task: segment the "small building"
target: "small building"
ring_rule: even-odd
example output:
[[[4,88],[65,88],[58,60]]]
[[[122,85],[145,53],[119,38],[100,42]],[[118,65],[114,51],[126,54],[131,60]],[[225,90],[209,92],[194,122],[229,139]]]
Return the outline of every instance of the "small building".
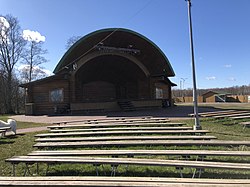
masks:
[[[211,102],[209,103],[214,102],[227,102],[228,100],[228,96],[231,95],[231,94],[223,92],[217,91],[209,91],[205,93],[201,96],[203,97],[203,102],[207,103]]]
[[[26,88],[27,92],[26,105],[26,114],[31,115],[35,115],[61,113],[79,113],[89,111],[114,111],[138,109],[148,107],[154,107],[169,106],[172,100],[171,91],[171,87],[176,85],[170,81],[168,77],[175,76],[174,72],[169,61],[163,52],[154,43],[144,36],[131,30],[125,29],[110,28],[96,31],[89,34],[83,37],[78,41],[66,52],[57,65],[52,76],[21,85],[21,87]]]

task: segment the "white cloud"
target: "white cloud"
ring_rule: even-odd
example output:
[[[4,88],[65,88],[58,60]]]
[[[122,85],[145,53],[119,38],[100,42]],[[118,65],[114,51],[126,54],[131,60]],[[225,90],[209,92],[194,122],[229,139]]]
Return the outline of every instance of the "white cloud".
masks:
[[[233,66],[231,64],[227,64],[223,66],[226,68],[231,68]]]
[[[234,77],[229,77],[228,80],[231,81],[236,81],[236,78]]]
[[[50,76],[54,74],[49,70],[41,68],[37,66],[36,66],[34,67],[33,68],[34,72],[42,74],[46,76]],[[23,64],[19,66],[18,69],[20,71],[28,71],[29,69],[29,65],[25,64]]]
[[[48,76],[54,75],[53,74],[50,70],[44,69],[42,69],[43,72]]]
[[[42,41],[43,43],[45,40],[45,36],[42,36],[39,32],[35,31],[27,30],[23,30],[23,38],[28,41],[33,41],[37,42],[37,43]]]
[[[217,78],[214,76],[209,76],[211,77],[206,77],[207,80],[215,80]]]

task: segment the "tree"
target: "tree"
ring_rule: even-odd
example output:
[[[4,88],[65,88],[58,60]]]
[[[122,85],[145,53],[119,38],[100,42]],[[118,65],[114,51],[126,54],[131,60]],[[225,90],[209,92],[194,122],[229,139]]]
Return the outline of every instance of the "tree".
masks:
[[[13,80],[14,74],[14,68],[17,63],[18,63],[23,52],[24,47],[26,43],[26,42],[23,38],[21,33],[21,29],[17,18],[11,15],[1,16],[0,14],[0,68],[2,71],[1,77],[2,75],[3,91],[4,103],[5,109],[7,113],[12,113],[14,112],[13,107],[13,98],[14,92],[13,88],[14,78]]]
[[[68,39],[65,47],[66,49],[67,50],[78,41],[81,37],[82,36],[73,36]]]
[[[28,30],[24,30],[23,33],[23,37],[27,42],[28,46],[27,47],[24,51],[22,58],[23,59],[22,63],[26,65],[21,70],[21,76],[25,81],[26,82],[30,82],[39,78],[46,76],[45,72],[42,71],[42,67],[40,65],[47,62],[48,61],[44,56],[47,52],[47,50],[43,49],[42,46],[45,40],[45,37],[43,36],[38,32]]]

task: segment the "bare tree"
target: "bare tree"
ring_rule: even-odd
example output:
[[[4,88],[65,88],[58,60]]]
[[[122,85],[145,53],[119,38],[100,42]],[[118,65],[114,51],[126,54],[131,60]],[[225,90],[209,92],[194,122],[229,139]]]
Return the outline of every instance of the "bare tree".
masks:
[[[32,82],[30,81],[35,80],[41,78],[41,75],[46,76],[46,74],[42,71],[42,67],[40,65],[47,62],[48,61],[43,55],[47,53],[47,50],[42,49],[42,46],[43,42],[41,41],[38,42],[34,40],[30,40],[29,42],[28,40],[28,47],[25,49],[22,57],[23,59],[22,63],[26,65],[23,68],[21,71],[21,75],[23,79],[27,82]]]
[[[26,42],[23,38],[21,34],[21,30],[18,19],[17,18],[12,16],[13,15],[7,15],[5,16],[0,16],[0,67],[3,73],[2,75],[3,79],[4,93],[3,97],[5,98],[5,104],[4,102],[5,108],[7,113],[14,113],[12,100],[14,95],[13,84],[14,68],[15,66],[19,61],[23,51]]]
[[[67,50],[79,40],[82,36],[73,36],[68,39],[65,47],[66,49]]]

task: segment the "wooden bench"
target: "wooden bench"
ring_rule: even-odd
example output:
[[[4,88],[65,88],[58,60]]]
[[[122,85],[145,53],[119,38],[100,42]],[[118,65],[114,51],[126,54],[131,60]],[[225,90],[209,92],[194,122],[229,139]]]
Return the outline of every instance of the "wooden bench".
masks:
[[[42,156],[16,156],[5,160],[6,162],[10,162],[13,166],[13,175],[15,175],[15,166],[20,163],[26,163],[26,168],[24,172],[24,176],[28,172],[30,175],[29,165],[36,163],[45,163],[49,165],[52,164],[61,164],[65,163],[76,164],[92,164],[96,166],[107,164],[112,166],[111,176],[114,176],[118,165],[139,165],[150,166],[171,167],[177,167],[180,172],[181,177],[184,177],[181,170],[184,168],[194,168],[199,170],[199,177],[200,177],[202,170],[206,168],[215,169],[221,169],[226,170],[224,169],[245,170],[250,170],[250,163],[240,163],[218,162],[197,161],[181,160],[171,160],[153,159],[131,158],[114,158],[92,157],[64,157]],[[37,169],[37,173],[39,172]]]
[[[239,124],[243,125],[244,130],[245,128],[250,126],[250,121],[246,121],[248,122],[242,122]]]
[[[184,127],[123,127],[103,128],[79,128],[81,129],[75,128],[59,129],[53,129],[49,131],[51,132],[76,132],[93,131],[111,131],[128,130],[189,130],[193,129],[193,127],[189,127],[188,126]]]
[[[239,146],[241,145],[250,146],[250,141],[231,141],[211,140],[143,140],[139,141],[133,140],[124,140],[122,141],[96,141],[66,142],[47,142],[37,143],[33,146],[39,148],[54,148],[58,147],[65,148],[88,147],[98,147],[103,146],[101,147],[120,146],[118,147],[125,146],[161,146],[159,145],[166,146]]]
[[[34,136],[39,137],[53,137],[70,136],[87,136],[106,135],[117,135],[136,134],[198,134],[204,134],[210,132],[207,130],[138,130],[136,131],[105,131],[87,132],[74,132],[56,133],[52,133],[38,134]]]
[[[127,117],[111,118],[105,118],[95,119],[79,120],[68,121],[64,121],[53,123],[54,124],[60,124],[77,123],[81,123],[96,122],[100,122],[98,123],[105,122],[103,123],[112,122],[120,122],[118,121],[122,122],[130,120],[128,121],[131,121],[146,120],[144,121],[151,120],[155,120],[153,121],[160,120],[168,120],[168,118],[162,117],[157,118],[148,116],[144,116],[146,117]]]
[[[245,116],[240,116],[236,117],[238,116],[234,117],[230,117],[230,119],[238,120],[243,119],[249,119],[250,117],[250,115],[245,115],[247,116],[243,115]]]
[[[58,186],[58,185],[63,186],[80,187],[78,186],[87,187],[91,186],[94,187],[106,186],[113,187],[121,186],[138,187],[149,187],[147,186],[156,187],[164,186],[167,187],[178,187],[182,186],[186,187],[199,186],[215,186],[220,187],[224,186],[233,187],[238,186],[245,187],[250,185],[250,179],[200,179],[178,178],[174,178],[152,177],[91,177],[93,176],[75,177],[61,176],[59,177],[0,177],[0,186],[5,187],[9,186],[16,187],[22,187],[26,186],[30,187],[41,186],[45,187]]]
[[[67,121],[55,122],[52,124],[61,124],[76,123],[81,123],[93,121],[101,121],[112,120],[117,121],[127,119],[148,119],[152,117],[153,116],[146,116],[142,117],[117,117],[101,118],[86,119],[84,120],[77,120]]]
[[[57,125],[47,126],[47,128],[52,129],[72,128],[84,128],[101,127],[108,127],[125,126],[127,127],[132,126],[182,126],[185,124],[183,123],[173,123],[167,122],[169,123],[109,123],[91,124],[81,124],[63,125]]]
[[[153,123],[151,122],[157,123],[164,122],[168,122],[171,120],[164,118],[160,119],[122,119],[118,120],[116,119],[112,120],[114,119],[100,120],[94,120],[78,121],[73,122],[75,123],[81,123],[90,124],[107,123]],[[61,123],[55,123],[58,124],[66,124],[68,123],[63,123],[59,122]]]
[[[199,112],[198,115],[200,116],[205,115],[209,114],[207,115],[212,114],[218,114],[226,112],[232,112],[237,110],[221,110],[223,111],[219,111],[205,112]],[[194,113],[190,114],[188,115],[192,117],[194,116]]]
[[[34,151],[28,154],[28,156],[126,156],[131,157],[138,156],[153,156],[157,155],[174,156],[227,156],[231,156],[235,157],[236,156],[243,157],[250,156],[250,151],[228,151],[206,150],[57,150],[55,151]]]
[[[236,114],[227,114],[223,115],[213,116],[213,118],[218,119],[222,118],[226,118],[240,116],[250,115],[250,113],[238,113]]]
[[[216,139],[216,137],[214,136],[204,136],[206,135],[201,136],[195,135],[197,136],[116,136],[92,137],[74,137],[50,138],[39,138],[34,141],[39,142],[66,142],[85,141],[105,141],[124,140],[207,140]]]
[[[222,112],[215,114],[217,113],[211,114],[206,114],[200,115],[203,117],[212,117],[220,115],[225,115],[234,114],[243,113],[247,113],[250,111],[243,111],[237,110],[239,111],[224,112]]]

